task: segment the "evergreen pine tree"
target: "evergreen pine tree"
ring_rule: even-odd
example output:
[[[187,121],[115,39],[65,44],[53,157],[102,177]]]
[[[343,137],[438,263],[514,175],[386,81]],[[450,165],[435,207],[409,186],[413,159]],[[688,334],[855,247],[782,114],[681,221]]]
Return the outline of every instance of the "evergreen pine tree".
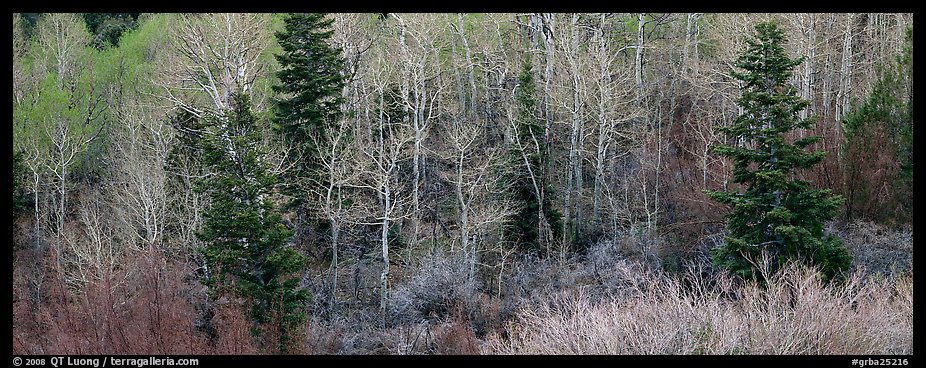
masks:
[[[526,249],[543,250],[541,228],[551,231],[552,239],[560,239],[562,227],[562,216],[553,206],[553,190],[545,178],[548,165],[548,158],[544,127],[538,113],[536,90],[530,54],[527,54],[524,59],[515,94],[518,106],[516,119],[517,127],[517,138],[520,143],[515,145],[511,153],[512,159],[520,169],[515,171],[512,180],[516,198],[523,204],[507,237]],[[538,187],[542,193],[542,199],[537,196]],[[541,227],[541,220],[546,221],[546,225]],[[541,204],[543,217],[540,217]],[[523,156],[527,157],[526,164]]]
[[[280,337],[280,350],[285,352],[290,335],[303,318],[302,308],[308,297],[307,291],[298,288],[299,278],[292,275],[303,268],[306,261],[304,254],[286,245],[294,232],[283,224],[281,216],[270,197],[276,178],[267,173],[262,163],[261,134],[252,114],[248,97],[238,92],[232,98],[231,108],[222,117],[211,117],[211,121],[204,125],[205,133],[200,136],[204,163],[211,174],[197,183],[197,190],[209,194],[211,205],[204,214],[204,228],[197,235],[204,245],[201,250],[209,270],[205,282],[219,292],[232,292],[251,301],[253,317],[258,324],[275,323]]]
[[[727,218],[728,235],[723,245],[714,251],[713,258],[716,264],[744,277],[754,277],[753,263],[760,260],[761,253],[768,252],[772,272],[790,260],[797,260],[817,267],[829,278],[848,268],[852,259],[838,238],[824,233],[824,222],[834,218],[842,202],[841,197],[833,195],[829,189],[811,189],[808,181],[793,179],[792,172],[797,169],[807,169],[822,161],[825,151],[806,152],[805,148],[822,138],[815,136],[792,140],[785,134],[797,128],[810,129],[814,123],[814,118],[800,119],[797,114],[809,104],[798,97],[796,88],[788,83],[793,68],[802,62],[802,58],[790,59],[783,48],[784,35],[775,23],[756,24],[757,38],[747,40],[748,48],[738,59],[736,65],[741,71],[733,75],[744,84],[742,94],[738,101],[744,112],[736,118],[731,126],[720,128],[734,145],[722,145],[715,148],[715,153],[733,160],[733,181],[742,185],[743,191],[706,191],[709,197],[734,208]]]
[[[303,157],[297,167],[297,177],[307,177],[318,165],[318,149],[312,137],[314,131],[324,131],[337,122],[341,113],[340,106],[343,102],[342,89],[346,83],[343,73],[344,63],[340,49],[329,45],[329,40],[333,32],[330,28],[333,20],[325,18],[325,14],[295,13],[286,18],[283,32],[275,33],[283,52],[275,56],[282,68],[275,74],[281,83],[272,89],[281,96],[275,100],[275,120],[277,131],[284,141],[301,151]],[[315,139],[323,139],[324,134],[315,134]]]

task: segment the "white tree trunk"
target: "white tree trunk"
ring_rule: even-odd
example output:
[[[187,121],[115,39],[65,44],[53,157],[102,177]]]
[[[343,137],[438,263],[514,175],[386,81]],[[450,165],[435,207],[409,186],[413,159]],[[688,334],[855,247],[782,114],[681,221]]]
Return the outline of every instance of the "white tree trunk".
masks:
[[[600,201],[601,199],[608,147],[610,143],[611,127],[610,117],[608,112],[611,104],[610,97],[611,93],[610,86],[611,88],[610,56],[607,48],[605,31],[606,27],[604,14],[601,15],[598,38],[598,57],[599,67],[598,84],[599,88],[598,115],[598,139],[596,147],[595,178],[593,197],[593,217],[597,222],[599,219]]]
[[[465,36],[465,31],[462,13],[458,13],[459,29],[459,33],[464,51],[468,74],[468,80],[470,87],[469,110],[474,118],[478,112],[475,107],[476,91],[475,76],[474,65],[469,44]]]
[[[836,117],[836,121],[840,122],[850,108],[851,91],[852,87],[853,59],[852,55],[853,53],[853,25],[855,14],[848,14],[846,22],[846,27],[843,41],[842,62],[840,70],[840,88],[837,102]]]
[[[637,105],[640,106],[642,101],[644,88],[643,81],[643,69],[645,22],[645,13],[640,13],[638,16],[638,24],[637,41],[635,59],[635,78],[637,93]]]
[[[815,73],[814,66],[814,60],[816,56],[816,37],[815,24],[816,20],[814,14],[809,14],[807,25],[805,32],[804,42],[806,53],[806,59],[803,66],[802,98],[810,102],[807,108],[800,112],[800,118],[805,119],[813,114],[813,78]],[[805,131],[801,128],[801,134]]]
[[[463,171],[465,151],[461,150],[457,161],[456,184],[456,191],[460,214],[460,223],[461,251],[465,253],[470,253],[469,216],[469,210],[467,201],[464,195],[463,188],[464,182]],[[471,281],[474,277],[475,263],[475,259],[470,259],[470,270],[469,275]]]
[[[381,275],[381,294],[380,307],[384,317],[386,312],[388,293],[388,278],[390,269],[389,250],[388,241],[389,223],[391,203],[391,189],[388,183],[388,177],[384,182],[383,190],[384,202],[382,213],[382,223],[381,240],[383,267]]]

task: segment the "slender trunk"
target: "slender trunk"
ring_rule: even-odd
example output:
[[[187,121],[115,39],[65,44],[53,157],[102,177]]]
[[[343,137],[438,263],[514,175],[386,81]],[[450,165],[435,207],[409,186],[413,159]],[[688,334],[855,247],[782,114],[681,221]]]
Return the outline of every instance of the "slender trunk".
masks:
[[[476,89],[474,71],[474,66],[469,45],[465,35],[464,25],[462,13],[458,13],[459,29],[460,36],[464,50],[468,73],[469,82],[471,91],[469,101],[471,116],[475,117],[476,115],[475,101],[476,97]]]
[[[546,248],[547,255],[551,254],[550,245],[552,238],[548,237],[544,211],[546,181],[549,162],[552,129],[551,125],[552,119],[552,111],[550,103],[555,52],[554,48],[553,33],[555,26],[555,14],[538,14],[537,18],[538,35],[542,38],[545,54],[544,85],[543,112],[544,132],[542,141],[538,143],[537,149],[540,157],[540,163],[537,176],[537,191],[539,203],[538,208],[538,239]]]
[[[388,277],[390,269],[388,239],[389,223],[391,200],[391,192],[387,177],[383,186],[384,202],[381,235],[381,241],[383,265],[383,269],[381,275],[381,294],[380,307],[384,317],[385,318],[388,294]]]
[[[328,218],[331,228],[331,245],[332,257],[330,269],[331,277],[331,302],[336,304],[337,295],[338,251],[340,228],[339,216],[342,210],[341,189],[339,186],[337,189],[337,194],[336,198],[331,198],[335,189],[333,184],[335,179],[333,169],[329,169],[329,183],[326,195],[327,206],[329,213]],[[337,209],[335,213],[331,213],[333,200],[337,201]]]
[[[470,251],[469,226],[468,215],[469,210],[463,192],[463,163],[465,152],[461,150],[459,153],[460,155],[457,162],[457,186],[456,191],[460,214],[461,246],[461,250],[465,253],[471,253]],[[470,264],[469,279],[472,280],[474,276],[475,264],[475,259],[471,258],[469,261]]]
[[[595,221],[599,221],[600,201],[602,193],[602,181],[604,178],[605,157],[607,153],[607,147],[605,143],[607,140],[607,135],[603,130],[604,124],[599,124],[599,134],[597,148],[597,152],[595,164],[595,177],[593,193],[593,212],[592,216]]]
[[[555,52],[555,48],[552,34],[555,26],[555,15],[550,14],[540,16],[540,32],[543,37],[544,46],[546,58],[545,62],[544,79],[544,97],[543,101],[544,131],[543,150],[541,169],[541,182],[545,182],[549,150],[549,146],[551,142],[550,136],[552,132],[551,122],[553,121],[552,116],[552,110],[550,101],[553,76],[553,71]]]
[[[593,196],[593,217],[595,221],[599,221],[599,216],[600,200],[602,188],[602,180],[604,179],[605,157],[606,157],[610,140],[610,119],[607,108],[611,105],[609,99],[611,82],[609,56],[606,46],[605,31],[605,17],[603,13],[601,16],[598,43],[599,73],[598,134],[595,177]]]
[[[839,122],[850,109],[850,103],[852,83],[852,59],[853,28],[854,14],[849,14],[847,18],[843,43],[842,62],[840,70],[840,82],[841,82],[837,104],[836,115],[836,121]]]
[[[710,150],[710,145],[706,139],[702,148],[702,164],[702,189],[705,190],[709,189],[707,186],[708,162]]]
[[[637,98],[636,102],[638,106],[642,105],[641,103],[643,96],[643,91],[644,87],[643,82],[643,62],[645,19],[645,13],[640,13],[638,16],[638,26],[637,43],[635,59],[635,78],[637,94]]]
[[[383,265],[380,281],[381,294],[380,297],[380,307],[384,323],[386,307],[389,267],[388,242],[389,211],[390,201],[389,175],[390,171],[387,171],[382,183],[380,184],[383,190],[376,192],[382,205],[381,241]],[[385,136],[384,138],[385,122],[384,105],[385,95],[384,90],[379,90],[380,98],[378,120],[379,124],[378,135],[378,140],[379,152],[385,156]]]
[[[412,237],[409,251],[417,248],[419,237],[420,213],[419,215],[420,197],[420,160],[422,143],[424,131],[424,123],[422,120],[422,114],[423,106],[425,102],[421,101],[423,95],[420,90],[420,84],[416,83],[415,90],[415,104],[413,124],[415,132],[415,136],[413,148],[413,182],[412,189],[413,193],[412,197],[413,211],[411,218],[412,224]]]
[[[690,60],[690,47],[695,47],[694,53],[697,58],[697,35],[696,35],[698,26],[697,25],[699,13],[688,13],[687,18],[685,41],[683,48],[682,71],[686,72],[693,69]]]
[[[39,205],[39,190],[40,176],[38,172],[34,171],[33,175],[34,179],[33,178],[34,220],[34,235],[33,233],[34,241],[34,250],[36,251],[40,250],[41,246],[41,230],[40,226]]]
[[[805,35],[806,59],[803,66],[804,68],[802,88],[802,94],[804,99],[810,102],[807,108],[800,112],[800,118],[805,119],[813,114],[813,77],[815,73],[814,68],[814,60],[816,52],[816,45],[815,18],[814,14],[808,14],[808,26]],[[804,129],[801,129],[800,131],[803,136]]]
[[[412,196],[413,212],[411,217],[412,227],[412,235],[410,251],[418,244],[419,222],[419,164],[422,133],[420,117],[421,103],[421,94],[419,81],[415,77],[414,92],[410,86],[410,83],[413,78],[412,67],[420,66],[412,61],[406,39],[406,24],[400,18],[396,17],[400,23],[400,33],[399,37],[400,49],[404,66],[403,70],[401,90],[403,101],[403,106],[405,113],[402,120],[408,124],[410,119],[415,130],[415,136],[413,152],[413,171],[414,181],[412,187]],[[413,76],[419,77],[417,69]],[[414,97],[414,103],[412,103],[412,97]]]
[[[420,183],[420,170],[419,166],[420,158],[421,142],[420,138],[421,136],[420,131],[416,133],[413,156],[413,170],[414,174],[413,195],[412,199],[413,203],[412,224],[412,236],[410,249],[414,249],[417,247],[419,240],[420,212],[419,208],[420,204]]]
[[[654,227],[658,225],[659,211],[659,200],[662,159],[662,119],[657,120],[657,143],[656,152],[657,156],[655,172],[653,214],[654,219],[650,226],[650,231],[652,231]]]
[[[331,302],[336,305],[337,298],[338,276],[338,249],[340,229],[340,223],[335,216],[330,216],[329,220],[331,224],[331,236],[332,238],[331,243],[332,257],[330,270],[331,274]]]
[[[547,256],[550,254],[550,244],[552,241],[552,233],[548,234],[549,226],[546,220],[545,213],[545,185],[543,177],[538,177],[537,184],[535,187],[536,195],[538,199],[537,220],[537,238],[539,245],[545,247]],[[543,170],[541,167],[541,173]]]
[[[566,193],[566,217],[568,222],[568,209],[574,206],[574,219],[570,225],[563,224],[572,230],[563,232],[563,245],[567,244],[567,240],[570,236],[574,237],[578,235],[578,227],[581,222],[581,215],[580,210],[581,204],[580,193],[582,185],[581,173],[582,169],[581,144],[582,130],[582,122],[580,114],[581,106],[581,82],[578,67],[577,55],[579,47],[578,42],[578,14],[572,16],[571,49],[571,55],[567,55],[572,76],[573,101],[572,112],[572,128],[570,140],[569,162],[572,169],[569,175],[568,185]]]
[[[454,67],[458,65],[457,58],[458,58],[456,42],[455,41],[451,41],[452,60],[454,83],[457,88],[457,93],[459,113],[462,116],[465,112],[465,93],[461,75],[460,74],[460,68]],[[453,40],[453,26],[449,26],[450,32],[450,39]],[[451,20],[449,14],[446,17],[449,24]]]
[[[647,177],[645,171],[641,167],[641,171],[640,175],[641,177],[642,197],[644,210],[646,217],[646,223],[648,231],[651,227],[652,219],[652,214],[649,208],[649,193],[648,188]]]
[[[62,238],[64,229],[65,215],[66,186],[67,170],[66,163],[64,160],[64,150],[62,147],[59,151],[60,168],[59,181],[59,203],[56,234],[55,255],[57,268],[60,273],[61,270],[61,256]]]

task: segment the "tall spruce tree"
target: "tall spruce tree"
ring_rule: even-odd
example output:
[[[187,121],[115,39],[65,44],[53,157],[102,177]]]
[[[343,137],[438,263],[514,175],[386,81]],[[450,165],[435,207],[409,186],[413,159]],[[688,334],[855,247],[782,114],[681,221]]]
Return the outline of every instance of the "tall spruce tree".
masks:
[[[829,189],[812,189],[807,181],[795,179],[792,174],[795,169],[807,169],[822,161],[825,151],[808,152],[804,149],[822,138],[817,136],[794,139],[785,135],[796,128],[810,129],[815,122],[814,118],[800,119],[798,113],[809,104],[798,97],[796,88],[788,82],[794,67],[804,60],[789,58],[782,46],[785,38],[776,23],[761,23],[755,26],[756,38],[747,40],[748,48],[735,65],[743,71],[735,71],[734,76],[744,84],[738,103],[745,112],[736,118],[731,126],[720,128],[734,145],[722,145],[715,148],[716,153],[733,161],[733,181],[742,185],[742,191],[706,191],[709,197],[734,208],[727,218],[728,235],[723,245],[715,249],[713,257],[716,264],[744,277],[756,277],[753,262],[759,261],[761,254],[767,251],[772,272],[788,261],[795,260],[817,267],[829,278],[848,268],[852,259],[838,238],[824,233],[824,222],[834,218],[842,202],[842,197],[833,195]]]
[[[279,349],[284,353],[292,331],[304,318],[302,310],[309,294],[299,287],[299,278],[293,275],[304,268],[306,257],[287,244],[293,232],[283,224],[281,216],[270,197],[276,178],[268,174],[262,161],[261,132],[251,111],[248,96],[237,92],[232,97],[231,107],[222,117],[209,117],[200,136],[204,163],[211,174],[197,183],[197,190],[208,194],[212,204],[204,214],[204,228],[197,235],[204,245],[201,250],[210,272],[204,281],[220,293],[229,291],[252,302],[253,319],[259,324],[273,323],[279,338]]]
[[[508,230],[507,237],[527,250],[544,250],[544,232],[550,231],[553,239],[560,239],[562,227],[562,216],[553,206],[553,190],[546,179],[548,164],[547,144],[543,124],[539,117],[535,83],[533,75],[531,58],[529,52],[524,58],[515,95],[518,104],[516,120],[518,144],[514,146],[511,152],[512,159],[520,169],[516,171],[510,181],[513,182],[516,198],[523,204],[512,227]]]
[[[343,102],[342,89],[345,85],[344,62],[340,49],[330,46],[329,41],[333,32],[330,28],[333,20],[325,18],[325,14],[295,13],[286,18],[283,32],[275,33],[283,52],[275,56],[282,67],[276,74],[281,84],[272,87],[279,96],[275,101],[275,120],[277,131],[285,142],[300,151],[302,157],[296,169],[295,176],[306,177],[319,166],[317,145],[325,135],[319,134],[337,122],[341,112],[340,107]]]

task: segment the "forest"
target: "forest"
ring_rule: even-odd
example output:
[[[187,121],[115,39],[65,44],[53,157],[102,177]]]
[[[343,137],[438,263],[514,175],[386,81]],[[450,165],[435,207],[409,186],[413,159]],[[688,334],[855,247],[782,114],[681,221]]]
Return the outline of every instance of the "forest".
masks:
[[[688,13],[358,13],[336,14],[300,13],[14,13],[12,38],[13,354],[377,355],[434,354],[913,354],[913,14],[863,13],[736,14]]]

